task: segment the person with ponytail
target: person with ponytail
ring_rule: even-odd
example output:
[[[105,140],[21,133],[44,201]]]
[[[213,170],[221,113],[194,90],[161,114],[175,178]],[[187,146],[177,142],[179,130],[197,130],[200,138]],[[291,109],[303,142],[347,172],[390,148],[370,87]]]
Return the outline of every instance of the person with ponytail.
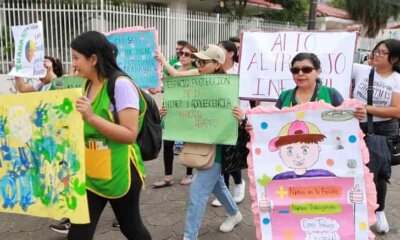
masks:
[[[81,113],[84,123],[84,137],[86,145],[85,151],[86,173],[86,188],[90,219],[90,224],[71,224],[68,235],[68,240],[92,239],[101,214],[109,202],[119,223],[121,232],[127,239],[151,240],[150,234],[144,225],[140,214],[139,203],[140,195],[146,173],[145,168],[136,139],[140,130],[139,124],[143,119],[143,115],[138,115],[143,103],[139,95],[138,90],[127,75],[114,78],[115,74],[122,72],[116,62],[115,53],[116,47],[102,34],[95,31],[89,31],[77,36],[70,44],[72,51],[72,65],[78,75],[88,80],[84,95],[77,100],[76,110]],[[110,97],[107,92],[108,81],[115,81],[115,88],[114,92],[115,104],[111,103]],[[90,148],[93,142],[101,142],[103,147],[99,149]],[[114,122],[112,115],[113,110],[117,112],[119,123]]]
[[[33,85],[29,85],[25,84],[24,79],[21,77],[16,76],[15,79],[15,83],[17,90],[21,93],[40,91],[47,91],[51,89],[52,80],[63,75],[63,69],[61,61],[59,59],[48,56],[45,56],[44,66],[46,70],[46,75],[42,78],[40,78],[38,83]]]
[[[353,97],[365,104],[366,113],[373,115],[373,129],[375,135],[379,135],[386,136],[389,141],[397,139],[399,131],[398,120],[400,116],[400,41],[393,39],[387,39],[378,43],[372,51],[372,66],[361,64],[353,64],[352,80],[354,80]],[[391,168],[390,164],[385,167],[376,167],[375,164],[369,164],[370,169],[374,174],[374,181],[376,185],[378,208],[376,211],[377,222],[374,229],[379,233],[387,233],[390,229],[384,212],[387,186],[390,176]],[[370,70],[373,69],[373,90],[372,105],[367,105],[367,93]],[[367,132],[367,116],[360,121],[360,126],[365,134]],[[383,162],[378,159],[371,159],[370,162]]]

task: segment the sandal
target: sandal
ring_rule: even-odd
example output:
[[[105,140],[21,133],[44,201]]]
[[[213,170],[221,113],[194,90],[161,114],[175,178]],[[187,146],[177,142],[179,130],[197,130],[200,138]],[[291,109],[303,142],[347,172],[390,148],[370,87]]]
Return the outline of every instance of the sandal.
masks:
[[[180,184],[183,185],[190,185],[193,180],[193,175],[186,175],[186,176],[185,178],[181,180]]]
[[[153,183],[152,187],[153,185],[153,188],[160,188],[172,186],[174,183],[174,181],[172,180],[161,180],[163,181],[158,181],[154,183]]]

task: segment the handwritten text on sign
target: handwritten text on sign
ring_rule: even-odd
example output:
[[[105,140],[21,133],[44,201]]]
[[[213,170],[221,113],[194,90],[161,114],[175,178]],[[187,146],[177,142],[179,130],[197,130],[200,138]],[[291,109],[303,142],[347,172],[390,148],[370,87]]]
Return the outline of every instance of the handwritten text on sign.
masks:
[[[159,79],[159,74],[158,63],[153,55],[156,49],[156,29],[150,30],[142,30],[127,32],[114,33],[108,36],[108,40],[116,45],[118,49],[117,63],[125,72],[129,74],[138,86],[142,88],[158,87]]]
[[[15,43],[15,51],[14,56],[15,62],[15,66],[9,74],[13,76],[28,77],[36,77],[38,78],[46,76],[46,70],[44,66],[44,47],[43,30],[43,26],[41,20],[39,22],[27,25],[15,26],[12,27],[12,30]]]
[[[164,81],[164,105],[167,109],[168,113],[165,118],[165,126],[164,139],[173,140],[180,140],[188,142],[193,142],[232,145],[236,143],[237,137],[237,122],[234,118],[232,112],[232,108],[238,105],[238,79],[237,75],[218,74],[212,75],[204,75],[174,78],[169,78]]]
[[[321,62],[321,71],[320,78],[324,84],[335,88],[345,97],[349,96],[350,81],[356,37],[355,33],[345,32],[243,32],[242,49],[240,67],[240,97],[244,98],[261,99],[277,99],[282,91],[296,87],[292,75],[290,71],[291,61],[296,54],[302,52],[308,52],[316,54]]]

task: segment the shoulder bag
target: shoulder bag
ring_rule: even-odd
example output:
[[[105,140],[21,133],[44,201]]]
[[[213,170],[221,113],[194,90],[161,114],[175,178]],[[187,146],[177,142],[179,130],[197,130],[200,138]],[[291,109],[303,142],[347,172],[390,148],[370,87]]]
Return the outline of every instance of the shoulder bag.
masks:
[[[212,144],[208,144],[196,143],[185,142],[182,150],[180,154],[179,159],[181,164],[187,167],[199,169],[206,169],[211,167],[214,163],[216,155],[216,145]]]
[[[387,136],[377,135],[374,134],[373,123],[373,117],[371,114],[367,114],[367,133],[364,138],[369,151],[370,159],[367,165],[370,170],[374,175],[374,179],[378,176],[389,179],[391,175],[391,152],[389,146]],[[368,87],[367,94],[367,105],[373,105],[373,86],[374,70],[372,67],[369,77]]]

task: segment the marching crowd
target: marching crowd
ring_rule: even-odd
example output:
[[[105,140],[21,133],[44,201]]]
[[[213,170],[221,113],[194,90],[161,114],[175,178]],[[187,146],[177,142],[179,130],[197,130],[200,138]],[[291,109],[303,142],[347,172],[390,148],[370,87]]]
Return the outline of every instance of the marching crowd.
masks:
[[[113,79],[113,74],[122,71],[116,62],[117,49],[102,33],[91,31],[80,35],[71,42],[73,73],[88,80],[84,95],[76,103],[76,110],[81,113],[84,123],[84,137],[86,142],[90,139],[105,139],[109,149],[101,153],[101,158],[111,163],[112,169],[92,169],[87,171],[87,195],[90,219],[90,224],[75,224],[66,219],[49,227],[53,230],[68,234],[68,239],[92,239],[100,216],[108,202],[111,206],[117,219],[113,225],[120,228],[123,235],[128,239],[146,240],[151,238],[151,234],[144,225],[140,216],[139,203],[141,189],[144,182],[145,174],[141,166],[141,154],[136,141],[140,129],[139,124],[143,117],[140,113],[140,97],[138,90],[128,77],[123,76]],[[385,136],[392,144],[398,139],[400,111],[400,40],[388,39],[378,43],[372,51],[369,65],[353,64],[353,80],[352,97],[360,102],[360,106],[354,111],[354,115],[360,122],[360,126],[364,133],[369,133],[367,118],[371,115],[375,134]],[[215,198],[211,205],[216,207],[224,206],[228,218],[219,226],[221,232],[230,232],[243,220],[238,205],[245,197],[246,187],[241,170],[226,173],[222,172],[223,148],[217,144],[214,164],[206,169],[197,169],[187,168],[186,173],[180,184],[189,186],[189,193],[183,239],[188,240],[197,239],[210,194],[214,194]],[[191,76],[205,74],[238,74],[240,42],[237,37],[214,44],[209,44],[201,51],[186,41],[178,41],[176,47],[176,56],[168,61],[161,52],[155,53],[155,57],[164,67],[163,78],[169,76]],[[344,99],[339,92],[322,84],[319,78],[321,71],[321,62],[315,54],[303,52],[296,55],[291,61],[290,68],[296,87],[281,93],[275,107],[282,108],[322,100],[334,106],[339,106]],[[377,191],[376,232],[386,233],[390,230],[384,211],[387,187],[390,177],[390,165],[383,164],[379,155],[371,155],[371,160],[368,166],[373,173]],[[51,81],[62,75],[62,68],[59,60],[47,56],[44,63],[47,73],[38,86],[26,86],[21,78],[15,77],[18,92],[46,91],[50,89]],[[163,142],[165,176],[159,181],[152,184],[155,189],[174,185],[173,165],[174,155],[178,153],[182,143],[165,140]],[[243,112],[248,103],[244,101],[232,109],[232,116],[238,120],[238,125],[245,124],[248,131],[252,129]],[[372,94],[372,100],[368,102],[368,80],[372,77],[374,86],[378,86],[385,94]],[[115,106],[111,102],[106,89],[110,81],[115,81]],[[86,154],[86,162],[96,161],[100,157],[99,153]],[[119,120],[116,124],[108,113],[114,107]],[[161,116],[168,115],[168,109],[161,107],[160,112]],[[231,175],[234,183],[233,189],[229,189]],[[163,89],[148,89],[153,94]],[[252,101],[249,107],[257,105]]]

